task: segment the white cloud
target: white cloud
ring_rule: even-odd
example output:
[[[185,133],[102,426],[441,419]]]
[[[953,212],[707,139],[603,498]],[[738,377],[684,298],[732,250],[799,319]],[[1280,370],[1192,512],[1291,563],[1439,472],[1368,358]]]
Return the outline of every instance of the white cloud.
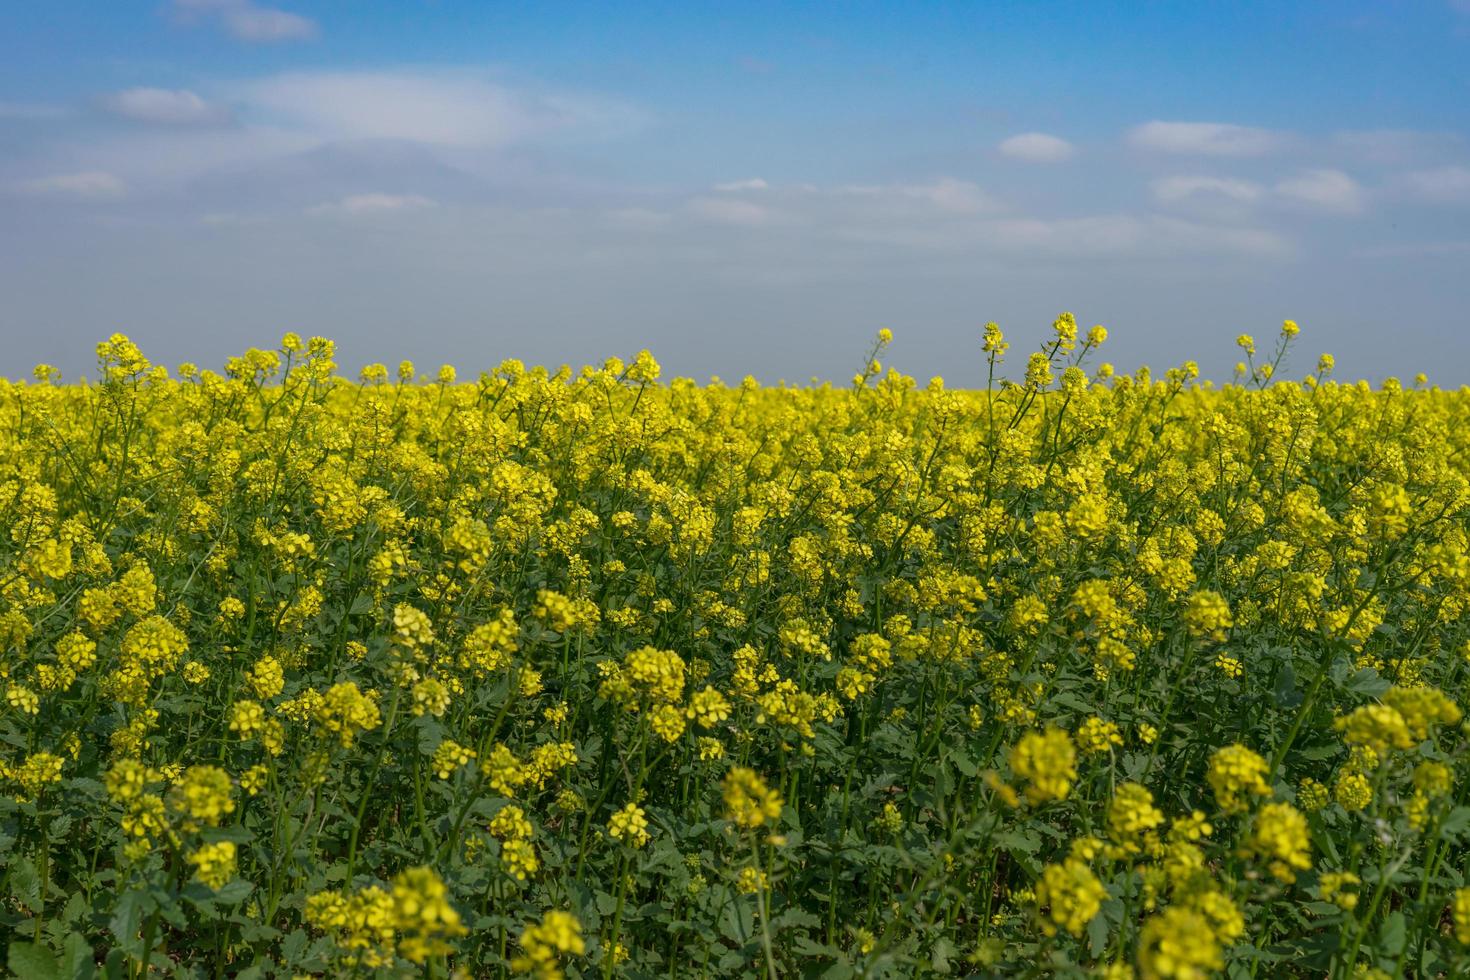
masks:
[[[778,222],[783,216],[773,208],[747,201],[727,198],[697,197],[686,203],[687,210],[696,217],[713,223],[749,227],[758,227]]]
[[[1135,127],[1128,132],[1128,140],[1134,147],[1155,152],[1210,156],[1244,157],[1264,155],[1284,146],[1285,136],[1273,131],[1224,123],[1204,122],[1171,122],[1154,120]]]
[[[1359,183],[1342,171],[1316,168],[1281,179],[1269,187],[1241,178],[1210,176],[1175,176],[1158,179],[1151,184],[1155,200],[1163,205],[1190,209],[1197,214],[1232,220],[1248,217],[1257,205],[1304,209],[1332,214],[1358,214],[1366,209],[1368,195]]]
[[[800,185],[793,190],[800,195],[843,199],[852,202],[859,202],[863,211],[931,217],[933,209],[962,214],[998,208],[997,203],[972,182],[945,176],[926,183],[867,185],[846,184],[826,187],[810,184]],[[916,202],[923,207],[914,208]]]
[[[23,181],[15,186],[18,191],[28,196],[85,200],[105,200],[121,198],[126,192],[126,185],[117,177],[104,171],[85,171],[81,172],[51,175]]]
[[[1183,253],[1238,255],[1277,258],[1291,253],[1291,244],[1270,230],[1216,224],[1155,215],[1107,214],[1051,219],[1020,217],[969,221],[947,228],[914,224],[843,229],[838,237],[906,249],[922,248],[942,253],[1006,256],[1042,256],[1054,258],[1103,257],[1111,259],[1175,257]]]
[[[1292,245],[1275,232],[1239,223],[1143,214],[1110,214],[1047,218],[999,213],[1000,205],[975,184],[949,176],[921,184],[809,185],[773,187],[761,202],[718,196],[699,196],[685,202],[681,216],[696,223],[738,226],[782,249],[796,248],[812,255],[829,255],[846,246],[885,250],[877,254],[926,256],[925,262],[972,257],[1159,257],[1198,253],[1277,258],[1291,253]]]
[[[1173,176],[1153,181],[1152,188],[1156,200],[1166,205],[1196,199],[1222,198],[1234,202],[1246,204],[1258,201],[1265,193],[1259,185],[1247,180],[1207,176]]]
[[[969,214],[992,209],[995,205],[975,183],[944,177],[927,184],[905,186],[899,189],[903,195],[926,202],[943,211],[952,213]]]
[[[1455,204],[1470,203],[1470,167],[1451,165],[1438,168],[1412,172],[1402,176],[1399,181],[1413,197],[1432,203]]]
[[[1007,227],[1018,236],[1017,247],[1055,254],[1160,256],[1182,252],[1229,253],[1274,257],[1289,253],[1289,247],[1277,234],[1259,229],[1227,227],[1166,217],[1121,214],[1095,216],[1028,223],[1026,228]]]
[[[107,94],[100,100],[103,107],[114,114],[134,121],[152,124],[180,126],[215,124],[230,119],[229,112],[222,107],[211,105],[193,91],[138,87]]]
[[[397,70],[353,72],[287,72],[240,86],[240,100],[254,110],[325,139],[391,139],[454,147],[489,147],[505,145],[534,137],[615,134],[642,124],[643,114],[622,103],[589,97],[538,94],[497,84],[477,73]]]
[[[238,39],[255,42],[269,42],[310,39],[318,35],[316,22],[302,16],[279,10],[248,5],[242,5],[226,14],[225,21],[231,33]]]
[[[368,192],[417,193],[439,201],[468,202],[499,187],[507,192],[584,197],[600,193],[602,207],[619,207],[607,184],[572,174],[557,165],[562,146],[616,138],[643,124],[647,117],[635,106],[590,95],[498,83],[482,69],[398,69],[372,72],[294,72],[224,83],[210,89],[136,88],[102,95],[93,106],[135,125],[99,125],[97,118],[78,117],[89,129],[36,140],[31,154],[0,169],[0,194],[22,193],[15,181],[35,175],[102,172],[126,186],[129,196],[146,192],[161,206],[187,206],[195,213],[303,212],[310,206]],[[117,195],[100,182],[89,191],[71,190],[70,197]],[[62,198],[68,191],[36,185],[24,193]]]
[[[998,148],[1002,154],[1017,159],[1031,162],[1046,163],[1060,162],[1070,158],[1074,153],[1074,147],[1070,142],[1055,136],[1038,132],[1031,132],[1013,136],[1001,142]]]
[[[308,213],[317,216],[359,216],[418,211],[437,206],[432,199],[417,194],[397,195],[382,193],[368,193],[347,196],[337,201],[317,205],[308,209]]]
[[[1260,258],[1281,258],[1291,255],[1295,248],[1294,244],[1274,231],[1262,228],[1226,226],[1204,222],[1193,222],[1155,216],[1142,219],[1148,236],[1156,236],[1160,241],[1156,244],[1163,255],[1171,255],[1180,252],[1221,253],[1244,255]]]
[[[1350,176],[1340,171],[1331,169],[1315,169],[1278,181],[1274,188],[1276,196],[1291,204],[1319,211],[1340,214],[1358,214],[1365,210],[1367,201],[1363,188]]]
[[[769,185],[763,178],[752,178],[714,184],[712,189],[717,192],[726,193],[734,193],[746,191],[759,191],[768,189]]]
[[[250,0],[173,0],[173,10],[185,22],[194,22],[204,19],[217,20],[231,35],[240,40],[253,43],[269,43],[313,39],[320,33],[315,21],[303,16],[274,8],[257,5]]]

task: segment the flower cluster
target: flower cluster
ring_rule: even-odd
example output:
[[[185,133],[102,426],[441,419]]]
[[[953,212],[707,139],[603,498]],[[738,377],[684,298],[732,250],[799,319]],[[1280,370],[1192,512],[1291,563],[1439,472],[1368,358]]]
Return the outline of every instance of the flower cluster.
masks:
[[[1274,339],[1242,334],[1236,382],[1214,386],[1191,361],[1160,372],[1095,363],[1109,332],[1062,313],[1030,351],[989,323],[956,378],[918,381],[885,364],[892,333],[880,331],[846,386],[670,379],[650,353],[550,371],[509,359],[475,372],[376,364],[342,377],[331,341],[292,335],[212,369],[159,366],[121,334],[101,344],[95,382],[63,384],[51,368],[0,386],[0,822],[12,967],[99,961],[112,973],[435,976],[1057,976],[1123,978],[1470,976],[1470,725],[1470,394],[1427,384],[1337,382],[1330,356],[1288,381],[1302,328],[1288,320]]]

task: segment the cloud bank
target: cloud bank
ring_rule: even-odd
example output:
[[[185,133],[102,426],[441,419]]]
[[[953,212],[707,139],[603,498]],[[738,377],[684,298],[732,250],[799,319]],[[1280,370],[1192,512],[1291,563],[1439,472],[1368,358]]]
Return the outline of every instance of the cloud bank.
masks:
[[[249,43],[274,43],[315,39],[320,33],[318,24],[309,18],[283,10],[259,5],[247,0],[173,0],[172,8],[179,21],[186,24],[209,22],[218,24],[234,38]]]
[[[1075,149],[1072,144],[1063,139],[1046,133],[1031,132],[1013,136],[1001,142],[997,148],[1003,155],[1020,160],[1039,163],[1057,163],[1069,159],[1074,155]]]
[[[227,109],[209,103],[192,91],[141,87],[105,94],[99,101],[105,110],[119,117],[136,122],[169,126],[211,125],[230,121],[231,115]]]
[[[1128,140],[1135,148],[1149,152],[1184,155],[1231,157],[1253,157],[1266,155],[1282,148],[1286,141],[1283,135],[1266,129],[1216,122],[1170,122],[1154,120],[1135,127],[1128,133]]]

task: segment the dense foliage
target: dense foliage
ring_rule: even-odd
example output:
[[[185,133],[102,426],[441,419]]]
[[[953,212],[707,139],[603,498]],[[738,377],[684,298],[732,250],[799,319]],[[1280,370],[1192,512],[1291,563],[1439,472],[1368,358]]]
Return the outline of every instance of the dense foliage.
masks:
[[[295,338],[232,360],[223,376],[182,364],[171,376],[120,335],[100,346],[100,381],[0,383],[0,925],[10,969],[23,977],[384,975],[705,976],[1429,977],[1470,974],[1470,752],[1461,710],[1470,664],[1470,394],[1331,382],[1329,358],[1305,381],[1278,381],[1295,324],[1260,361],[1248,336],[1235,384],[1202,387],[1191,364],[1157,377],[1085,364],[1107,335],[1064,316],[1017,383],[999,381],[1007,342],[988,326],[989,391],[955,392],[883,369],[874,356],[849,388],[662,383],[653,357],[554,374],[509,361],[470,384],[371,367],[356,384],[336,376],[330,342]]]

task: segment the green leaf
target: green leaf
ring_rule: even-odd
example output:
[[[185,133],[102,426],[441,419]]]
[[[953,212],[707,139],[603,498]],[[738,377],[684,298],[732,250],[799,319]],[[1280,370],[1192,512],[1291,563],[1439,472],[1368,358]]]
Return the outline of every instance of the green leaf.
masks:
[[[38,913],[41,909],[41,888],[39,876],[30,857],[20,857],[13,860],[10,865],[10,893],[24,908],[33,913]]]
[[[938,767],[935,776],[935,791],[940,798],[946,798],[954,792],[955,781],[952,772],[948,764],[942,763]]]
[[[948,975],[951,971],[951,959],[959,952],[952,941],[941,936],[934,941],[931,951],[931,965],[933,970],[940,975]]]
[[[600,891],[595,894],[595,901],[598,912],[604,916],[610,916],[614,914],[616,907],[616,897],[609,893]]]
[[[59,962],[60,974],[66,980],[90,980],[95,974],[94,952],[86,937],[79,933],[73,932],[68,934],[63,946],[63,951]]]
[[[844,958],[834,963],[825,971],[821,975],[822,980],[847,980],[856,975],[854,967]]]
[[[838,954],[838,950],[833,947],[818,943],[808,937],[799,935],[792,941],[791,946],[794,952],[800,956],[819,958],[830,958]]]
[[[129,890],[120,895],[109,923],[110,929],[124,951],[136,948],[140,942],[139,934],[142,922],[149,900],[146,892],[135,890]]]
[[[1060,692],[1051,699],[1056,704],[1070,709],[1085,715],[1090,714],[1094,711],[1094,705],[1070,692]]]
[[[1451,810],[1444,820],[1441,826],[1441,832],[1445,835],[1451,837],[1458,837],[1470,830],[1470,807],[1460,806]]]
[[[1233,959],[1250,960],[1267,963],[1281,962],[1285,957],[1282,953],[1272,948],[1262,949],[1246,944],[1237,944],[1229,950],[1228,956]]]
[[[217,911],[214,904],[214,891],[207,886],[197,881],[190,883],[180,892],[180,896],[183,900],[196,907],[205,917],[210,918],[214,917]]]
[[[731,950],[722,957],[718,964],[718,971],[720,975],[731,976],[748,976],[752,974],[741,972],[741,968],[747,965],[747,956],[743,950]]]
[[[1037,852],[1041,845],[1039,835],[1033,830],[1018,831],[1012,830],[994,834],[993,841],[995,846],[1009,852],[1018,852],[1029,854]]]
[[[58,920],[65,924],[79,923],[89,913],[90,909],[87,901],[80,892],[74,892],[64,905]]]
[[[1275,689],[1273,693],[1277,706],[1284,709],[1296,708],[1303,700],[1303,695],[1298,689],[1296,674],[1290,662],[1282,665],[1276,677]]]
[[[280,944],[280,951],[284,962],[288,964],[298,961],[308,945],[309,938],[305,931],[298,929],[285,937]]]
[[[232,917],[232,921],[237,921],[240,927],[241,936],[247,943],[268,942],[274,942],[280,935],[280,929],[246,919],[242,916]]]
[[[418,745],[420,753],[425,756],[432,756],[444,738],[444,726],[430,715],[427,714],[413,720],[412,725],[418,729]]]
[[[214,893],[214,900],[224,904],[236,904],[244,900],[254,890],[254,885],[246,880],[237,878],[228,882]]]
[[[1352,674],[1343,684],[1343,689],[1348,692],[1376,698],[1387,692],[1391,685],[1390,681],[1380,676],[1376,670],[1370,667],[1365,667]]]
[[[11,944],[7,956],[7,965],[11,971],[24,980],[61,980],[60,967],[53,953],[40,944],[34,943],[17,942]]]
[[[1089,954],[1095,959],[1101,956],[1106,947],[1109,933],[1107,917],[1101,914],[1097,914],[1089,922],[1086,928],[1089,945]]]
[[[726,938],[742,945],[751,941],[754,935],[755,925],[753,914],[753,901],[737,900],[727,904],[720,923],[721,932]]]
[[[1385,956],[1394,957],[1402,952],[1406,939],[1406,921],[1402,912],[1396,911],[1386,917],[1379,931],[1378,947]]]
[[[1331,758],[1341,753],[1342,749],[1341,745],[1337,743],[1330,743],[1294,750],[1295,754],[1300,758],[1312,761],[1318,761]]]
[[[203,835],[207,842],[229,841],[239,844],[247,843],[253,840],[255,836],[248,828],[238,825],[207,829]]]
[[[822,920],[818,916],[806,910],[792,907],[786,909],[771,920],[772,929],[776,932],[802,927],[813,928],[820,926]]]

